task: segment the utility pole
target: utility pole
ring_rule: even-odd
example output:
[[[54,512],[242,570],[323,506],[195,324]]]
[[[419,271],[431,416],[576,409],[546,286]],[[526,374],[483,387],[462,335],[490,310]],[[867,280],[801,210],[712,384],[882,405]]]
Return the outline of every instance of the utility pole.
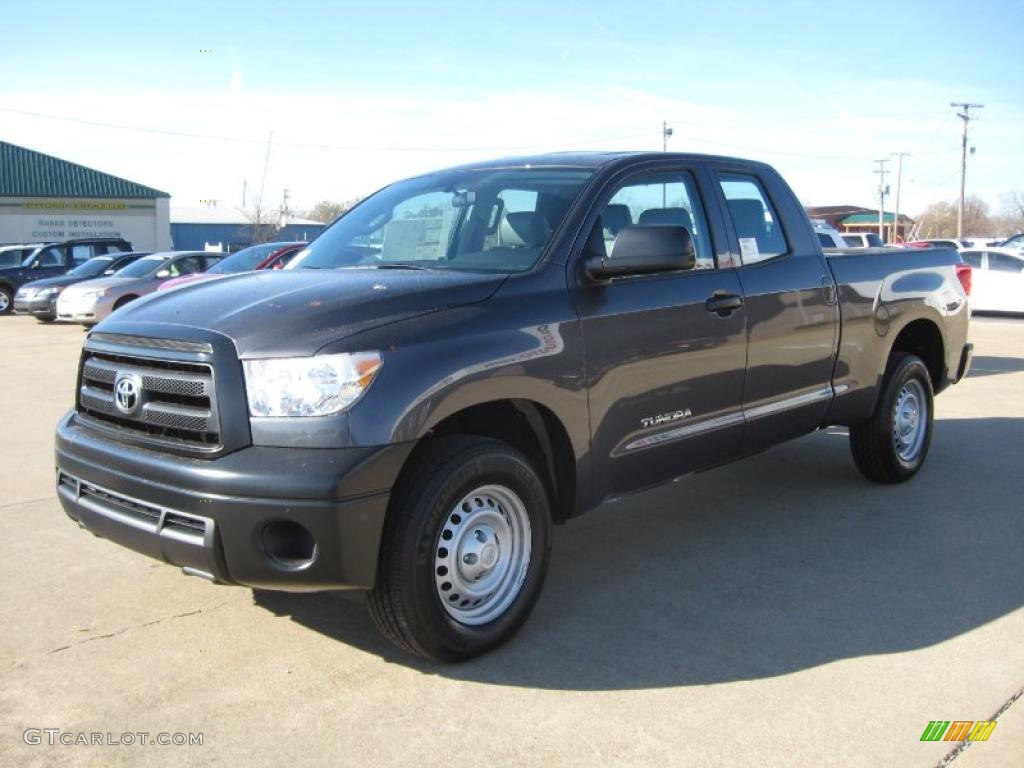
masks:
[[[903,151],[892,153],[897,159],[897,174],[894,218],[893,241],[895,245],[899,236],[899,225],[900,198],[901,186],[902,164],[903,158],[911,154]]]
[[[962,133],[962,141],[959,202],[958,208],[957,237],[963,237],[963,219],[965,196],[965,184],[966,162],[968,139],[968,124],[972,118],[970,116],[970,108],[980,109],[985,105],[978,103],[965,103],[950,102],[951,107],[961,107],[964,112],[958,112],[957,116],[963,120]]]
[[[667,144],[668,140],[673,134],[673,129],[667,126],[667,121],[663,121],[662,128],[663,148],[663,152],[667,152]],[[667,207],[667,185],[663,184],[663,197],[662,208]]]
[[[878,190],[880,207],[879,212],[878,234],[883,243],[885,242],[884,227],[884,205],[885,199],[888,189],[885,184],[885,176],[888,172],[885,168],[885,164],[891,161],[887,158],[875,160],[879,167],[874,173],[879,174],[879,183]]]

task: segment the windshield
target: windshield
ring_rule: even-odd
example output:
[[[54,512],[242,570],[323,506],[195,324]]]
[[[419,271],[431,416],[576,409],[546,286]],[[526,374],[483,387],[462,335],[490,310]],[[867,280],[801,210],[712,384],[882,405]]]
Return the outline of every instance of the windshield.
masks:
[[[148,257],[144,257],[123,268],[115,273],[116,277],[142,277],[147,276],[154,272],[158,271],[159,267],[168,261],[168,257],[153,256]]]
[[[250,247],[239,251],[227,257],[208,270],[209,274],[231,274],[255,269],[256,265],[273,252],[283,246],[278,243],[270,243]]]
[[[400,182],[381,190],[335,222],[290,263],[287,269],[374,266],[381,268],[418,268],[505,272],[527,271],[535,265],[591,172],[580,168],[536,168],[452,170]]]
[[[113,262],[113,258],[109,256],[95,257],[80,265],[67,273],[69,276],[80,277],[93,277],[99,275],[111,266]]]

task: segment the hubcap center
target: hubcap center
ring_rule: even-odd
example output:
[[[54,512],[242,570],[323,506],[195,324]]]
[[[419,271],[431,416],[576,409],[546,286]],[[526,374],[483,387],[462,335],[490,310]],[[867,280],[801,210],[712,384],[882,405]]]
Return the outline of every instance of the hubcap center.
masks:
[[[480,525],[468,531],[461,544],[459,556],[460,569],[465,577],[471,581],[478,581],[486,577],[495,567],[500,560],[501,550],[500,543],[495,530],[488,525]]]

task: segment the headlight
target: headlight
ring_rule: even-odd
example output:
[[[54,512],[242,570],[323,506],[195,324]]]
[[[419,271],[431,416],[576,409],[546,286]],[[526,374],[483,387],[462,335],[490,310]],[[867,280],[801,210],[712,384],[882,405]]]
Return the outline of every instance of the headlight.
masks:
[[[36,298],[40,299],[45,298],[53,297],[61,292],[61,288],[57,287],[50,287],[36,290]]]
[[[109,289],[85,289],[80,294],[80,298],[86,300],[103,298],[109,291]]]
[[[282,417],[321,416],[336,413],[353,404],[371,384],[381,365],[380,355],[376,352],[324,355],[305,358],[290,358],[243,361],[250,415],[260,417]]]
[[[21,287],[16,293],[14,298],[18,299],[26,300],[34,298],[36,290],[35,288],[27,287]]]

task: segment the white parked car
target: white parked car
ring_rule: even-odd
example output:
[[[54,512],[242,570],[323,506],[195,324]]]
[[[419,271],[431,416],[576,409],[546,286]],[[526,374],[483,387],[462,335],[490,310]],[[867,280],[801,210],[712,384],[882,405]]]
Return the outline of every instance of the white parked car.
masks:
[[[1009,248],[1020,251],[1020,250],[1024,250],[1024,233],[1018,234],[1011,237],[1000,244],[1001,248]]]
[[[846,247],[859,248],[884,247],[885,244],[877,233],[844,233],[842,237],[845,243]]]
[[[971,249],[960,252],[962,259],[972,267],[972,286],[970,301],[972,311],[990,311],[1024,313],[1024,252],[1011,248],[997,248]]]
[[[848,247],[841,234],[834,228],[825,221],[821,219],[811,219],[811,221],[822,248],[844,248]]]

